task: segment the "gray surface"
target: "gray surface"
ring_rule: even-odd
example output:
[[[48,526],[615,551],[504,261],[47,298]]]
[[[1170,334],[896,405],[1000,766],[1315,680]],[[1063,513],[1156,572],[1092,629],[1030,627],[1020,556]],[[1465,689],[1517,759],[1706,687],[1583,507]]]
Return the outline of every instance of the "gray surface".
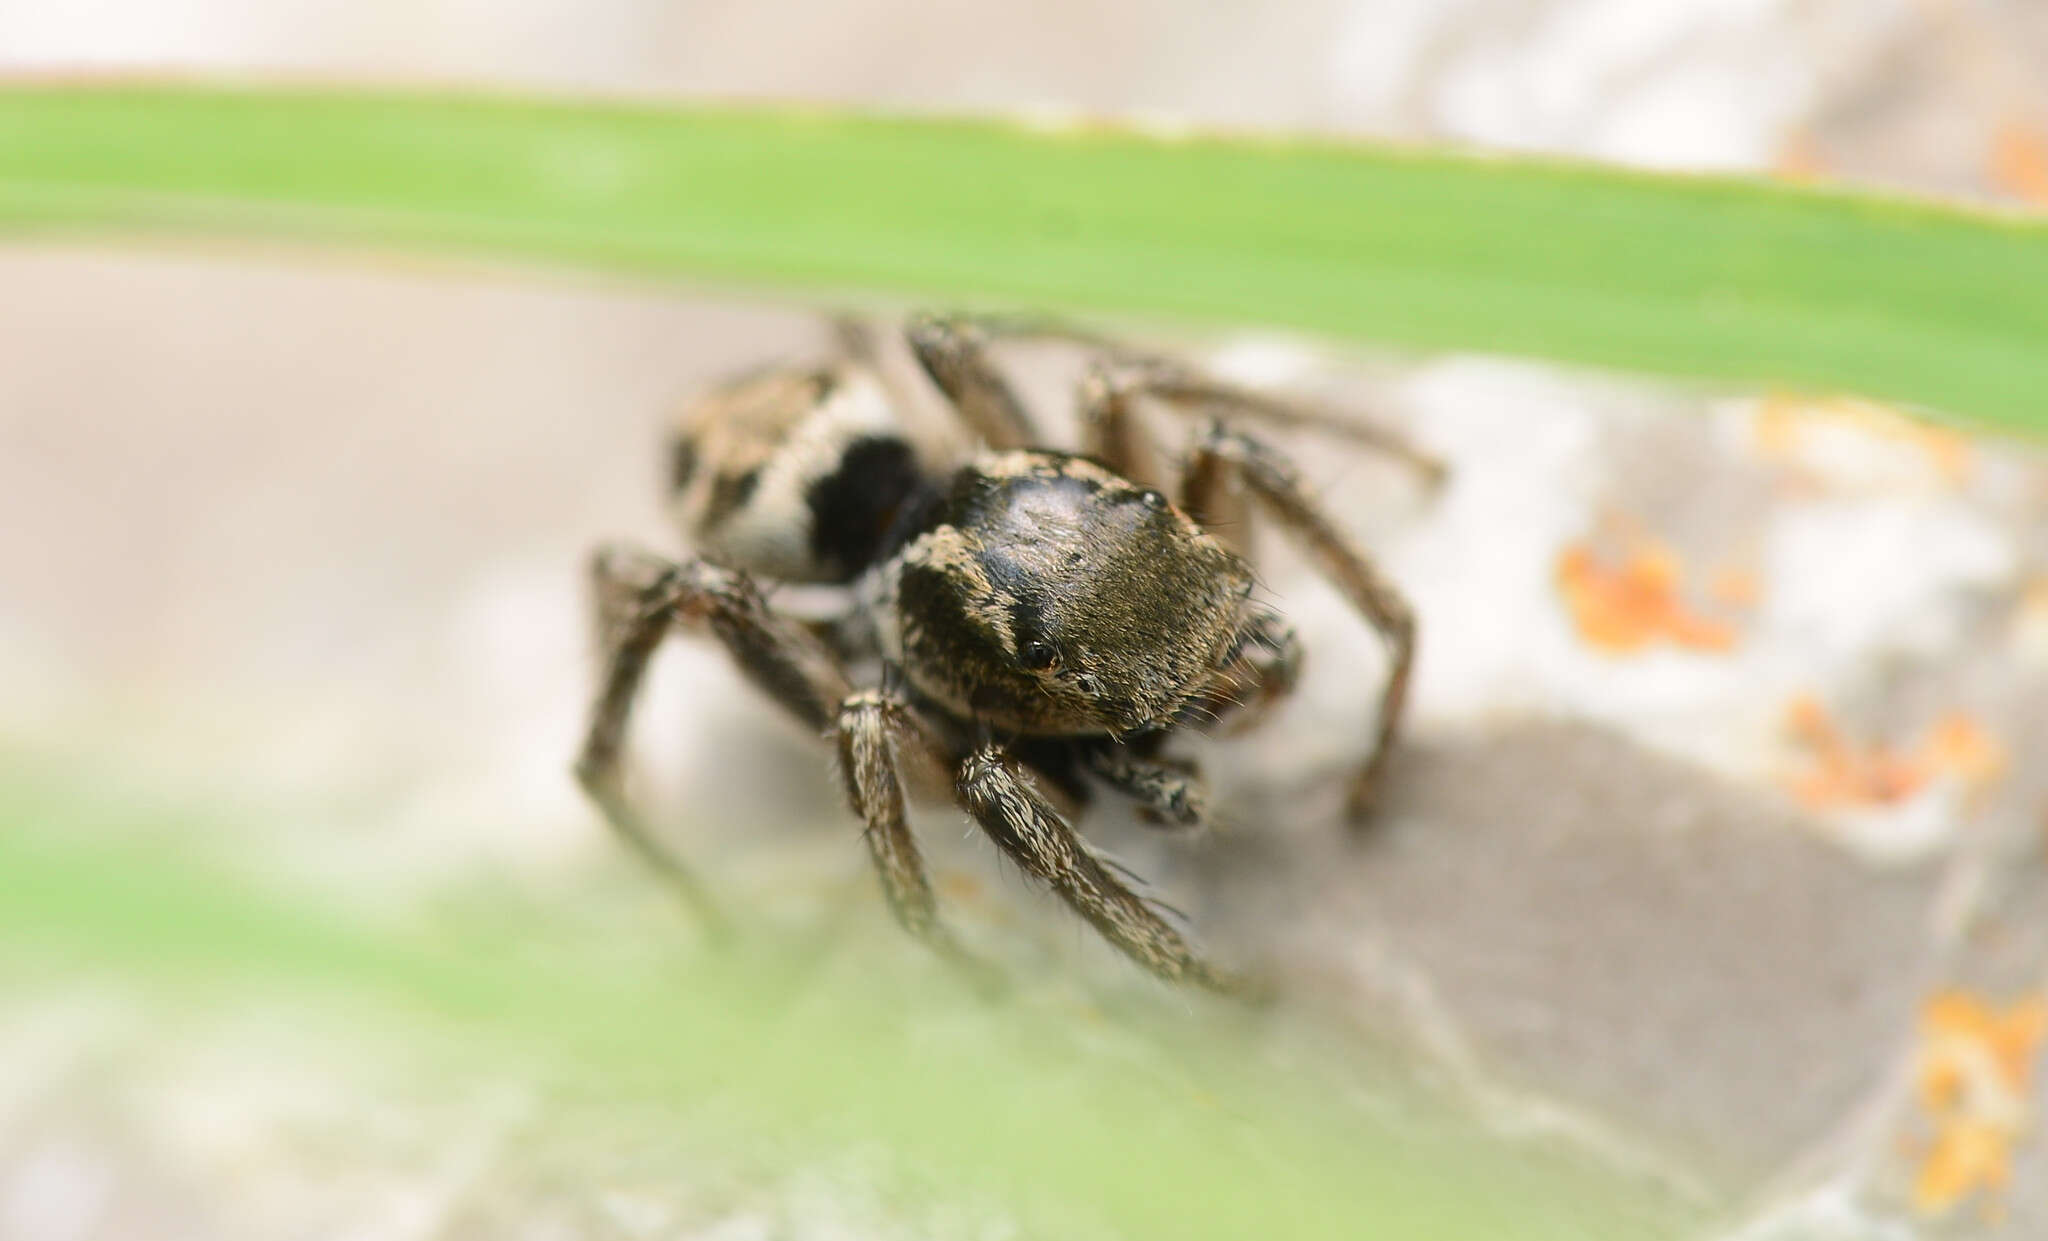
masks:
[[[1869,1032],[1897,1028],[1911,1014],[1927,975],[1926,921],[1932,876],[1875,874],[1811,838],[1776,799],[1729,788],[1592,727],[1532,722],[1409,749],[1392,775],[1385,820],[1357,842],[1329,833],[1280,853],[1263,837],[1223,852],[1211,878],[1231,884],[1244,853],[1269,877],[1252,896],[1218,897],[1262,932],[1278,931],[1289,967],[1307,978],[1349,974],[1364,996],[1400,997],[1404,970],[1425,981],[1478,1060],[1508,1083],[1555,1094],[1627,1121],[1743,1183],[1771,1174],[1824,1133],[1876,1080],[1893,1051]]]

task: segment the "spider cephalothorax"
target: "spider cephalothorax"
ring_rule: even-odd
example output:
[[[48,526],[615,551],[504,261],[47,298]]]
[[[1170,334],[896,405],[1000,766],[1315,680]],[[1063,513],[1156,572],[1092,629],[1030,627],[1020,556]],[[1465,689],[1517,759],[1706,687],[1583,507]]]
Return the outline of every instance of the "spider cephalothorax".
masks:
[[[903,428],[900,402],[867,359],[758,372],[717,389],[687,410],[670,443],[673,512],[702,558],[679,563],[629,548],[603,548],[593,563],[609,664],[577,773],[616,829],[710,913],[695,877],[648,832],[622,791],[622,734],[648,658],[673,626],[708,627],[751,681],[801,721],[834,740],[846,789],[898,920],[949,954],[962,955],[944,929],[905,812],[906,791],[947,793],[1011,859],[1045,882],[1124,953],[1163,977],[1227,989],[1235,980],[1210,965],[1071,830],[1064,813],[1101,785],[1132,799],[1154,822],[1199,825],[1207,802],[1192,766],[1159,756],[1173,731],[1269,700],[1291,688],[1300,660],[1292,628],[1254,598],[1252,568],[1204,526],[1236,508],[1240,488],[1287,528],[1387,640],[1394,656],[1376,730],[1352,786],[1353,809],[1362,808],[1397,725],[1414,650],[1407,606],[1351,543],[1324,519],[1282,456],[1229,421],[1234,418],[1318,425],[1396,453],[1434,474],[1436,465],[1382,432],[1211,381],[1186,368],[1041,325],[1030,330],[1101,345],[1104,358],[1081,387],[1085,456],[1048,449],[986,353],[987,324],[920,318],[907,335],[920,364],[983,447],[963,460],[934,462]],[[1185,463],[1176,501],[1135,478],[1148,464],[1133,405],[1147,396],[1174,410],[1212,415]],[[846,586],[846,613],[834,623],[797,622],[770,609],[753,578]],[[859,689],[851,669],[878,662],[884,686]]]
[[[1127,735],[1172,725],[1176,712],[1219,674],[1245,623],[1252,578],[1248,565],[1150,489],[1138,487],[1084,457],[1021,451],[990,456],[961,468],[929,511],[930,524],[878,571],[878,628],[885,655],[901,665],[913,687],[947,710],[1031,735]]]

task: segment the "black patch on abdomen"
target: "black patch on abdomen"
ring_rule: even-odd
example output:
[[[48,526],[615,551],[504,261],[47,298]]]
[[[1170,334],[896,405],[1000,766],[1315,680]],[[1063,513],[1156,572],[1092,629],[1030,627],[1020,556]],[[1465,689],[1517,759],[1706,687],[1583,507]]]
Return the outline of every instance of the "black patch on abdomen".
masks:
[[[849,443],[835,471],[811,482],[805,496],[812,518],[810,545],[814,558],[833,567],[842,579],[851,579],[875,561],[904,503],[922,484],[914,452],[905,440],[891,436],[863,436]]]

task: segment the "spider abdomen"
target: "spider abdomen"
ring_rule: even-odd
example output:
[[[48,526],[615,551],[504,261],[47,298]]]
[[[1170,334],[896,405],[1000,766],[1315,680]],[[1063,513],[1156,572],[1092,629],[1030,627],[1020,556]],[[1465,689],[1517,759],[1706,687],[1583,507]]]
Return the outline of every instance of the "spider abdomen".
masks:
[[[814,583],[849,583],[875,561],[904,504],[926,484],[924,467],[878,382],[859,368],[845,366],[794,371],[775,370],[739,378],[695,402],[685,412],[670,440],[670,509],[692,545],[719,562],[765,578]]]

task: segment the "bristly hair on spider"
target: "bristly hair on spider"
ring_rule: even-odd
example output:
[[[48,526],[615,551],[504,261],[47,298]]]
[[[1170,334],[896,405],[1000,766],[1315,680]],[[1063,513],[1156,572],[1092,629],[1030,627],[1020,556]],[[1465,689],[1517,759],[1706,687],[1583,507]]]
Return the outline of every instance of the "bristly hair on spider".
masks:
[[[904,330],[911,353],[977,447],[960,459],[941,459],[909,434],[897,392],[861,331],[842,331],[843,356],[821,366],[765,368],[732,380],[691,403],[674,427],[668,453],[671,512],[696,556],[680,562],[626,545],[601,546],[590,562],[605,667],[576,774],[611,826],[714,923],[717,909],[695,874],[651,829],[624,791],[624,736],[648,660],[671,630],[708,631],[764,695],[833,744],[846,793],[898,922],[947,956],[981,969],[945,928],[906,813],[910,800],[951,800],[1019,867],[1048,886],[1114,946],[1159,977],[1233,993],[1246,981],[1200,956],[1162,912],[1077,834],[1071,820],[1099,787],[1133,800],[1146,820],[1183,829],[1201,827],[1209,802],[1198,771],[1162,751],[1174,733],[1250,716],[1290,691],[1300,673],[1301,645],[1284,617],[1254,598],[1254,569],[1217,525],[1238,526],[1246,494],[1300,544],[1388,644],[1392,665],[1348,795],[1354,817],[1363,814],[1399,725],[1416,646],[1411,608],[1354,542],[1326,518],[1286,458],[1244,424],[1317,427],[1403,459],[1435,482],[1443,468],[1389,432],[1340,415],[1220,382],[1191,367],[1047,321],[925,316]],[[992,358],[995,339],[1051,336],[1088,347],[1096,358],[1079,387],[1080,452],[1050,446]],[[1202,419],[1171,499],[1147,473],[1154,459],[1138,413],[1147,404]],[[813,583],[841,588],[843,611],[825,623],[774,610],[755,582]]]

